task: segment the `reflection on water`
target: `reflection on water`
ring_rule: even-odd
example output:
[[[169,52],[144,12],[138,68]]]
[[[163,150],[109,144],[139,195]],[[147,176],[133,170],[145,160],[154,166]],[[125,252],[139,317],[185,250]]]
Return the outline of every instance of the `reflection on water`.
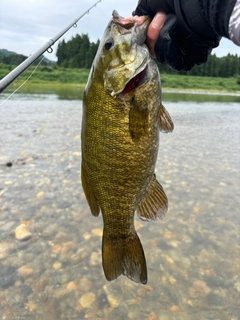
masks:
[[[48,100],[50,94],[52,99],[54,95],[57,99],[66,100],[82,99],[83,97],[84,87],[76,85],[71,86],[57,85],[49,85],[47,86],[30,86],[32,87],[24,86],[22,87],[20,92],[17,92],[11,99],[20,99],[24,98],[35,99],[40,95],[44,95]],[[240,102],[240,94],[235,94],[227,93],[229,94],[221,93],[216,93],[208,92],[210,93],[188,92],[182,92],[180,90],[175,92],[163,91],[163,100],[168,101],[187,101],[204,102],[208,101],[219,102]],[[4,91],[6,96],[14,91],[14,87],[10,87],[12,88]]]
[[[134,220],[145,251],[149,278],[147,286],[134,283],[123,276],[111,283],[106,281],[101,267],[101,243],[102,223],[101,218],[92,217],[83,194],[80,179],[80,144],[81,102],[76,100],[60,100],[58,94],[17,95],[3,105],[0,111],[0,319],[130,319],[151,320],[240,319],[240,284],[239,267],[240,263],[239,214],[240,202],[239,171],[240,149],[240,103],[197,102],[180,100],[175,102],[164,97],[165,104],[176,126],[172,134],[161,134],[161,140],[156,173],[169,198],[169,212],[164,220],[150,223]]]
[[[45,97],[44,99],[51,99],[51,100],[55,98],[61,100],[80,100],[83,98],[84,86],[78,85],[63,85],[59,84],[59,85],[33,86],[23,86],[20,91],[16,92],[16,94],[10,99],[16,100],[24,98],[25,99],[38,99],[40,95],[42,97],[46,96]],[[16,87],[12,86],[6,90],[5,89],[4,94],[6,97],[15,90],[17,89]]]

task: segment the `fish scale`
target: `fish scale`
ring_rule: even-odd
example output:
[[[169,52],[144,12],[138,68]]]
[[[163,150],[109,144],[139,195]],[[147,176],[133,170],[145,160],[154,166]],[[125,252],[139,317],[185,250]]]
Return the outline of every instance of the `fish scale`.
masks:
[[[147,269],[143,249],[134,227],[134,215],[136,211],[142,220],[155,220],[164,216],[167,209],[167,198],[161,186],[157,181],[154,174],[159,142],[159,129],[164,118],[164,131],[172,131],[173,125],[167,112],[161,104],[161,91],[159,75],[157,67],[144,43],[149,19],[144,17],[141,25],[121,18],[115,10],[113,16],[107,27],[94,61],[85,90],[83,102],[82,133],[82,168],[81,172],[83,189],[93,215],[98,216],[101,210],[104,226],[102,244],[102,253],[103,267],[106,278],[110,281],[115,279],[122,274],[136,282],[147,283]],[[132,84],[128,86],[128,83],[133,79]]]

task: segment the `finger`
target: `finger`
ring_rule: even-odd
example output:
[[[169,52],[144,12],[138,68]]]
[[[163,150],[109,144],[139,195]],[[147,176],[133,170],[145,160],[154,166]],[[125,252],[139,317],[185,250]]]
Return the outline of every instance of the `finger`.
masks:
[[[165,21],[167,16],[166,14],[162,12],[158,12],[154,17],[149,26],[148,29],[146,40],[146,43],[152,56],[155,57],[154,47],[158,38],[158,36]]]

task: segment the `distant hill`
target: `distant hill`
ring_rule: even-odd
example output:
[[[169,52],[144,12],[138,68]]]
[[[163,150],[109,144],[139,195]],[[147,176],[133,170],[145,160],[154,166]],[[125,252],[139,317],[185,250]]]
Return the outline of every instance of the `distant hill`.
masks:
[[[13,54],[17,54],[14,52],[12,52],[5,49],[0,49],[0,56],[7,56]]]
[[[0,63],[2,63],[8,65],[18,65],[28,58],[27,56],[13,52],[9,51],[6,49],[0,49]],[[46,58],[42,61],[41,65],[52,65],[56,63],[55,61],[52,61]],[[41,55],[41,57],[37,59],[34,63],[35,64],[37,64],[42,57]]]

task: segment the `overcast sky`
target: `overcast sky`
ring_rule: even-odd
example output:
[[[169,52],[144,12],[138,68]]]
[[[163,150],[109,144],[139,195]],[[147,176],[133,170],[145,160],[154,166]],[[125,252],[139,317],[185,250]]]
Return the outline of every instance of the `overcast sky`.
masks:
[[[28,56],[34,53],[53,37],[92,6],[98,0],[22,0],[1,0],[0,11],[0,49],[5,49]],[[119,14],[126,17],[131,15],[138,0],[121,0],[117,1],[111,0],[103,0],[78,22],[77,28],[72,28],[64,35],[64,39],[67,41],[77,34],[88,34],[91,41],[94,42],[101,38],[113,11],[115,8]],[[240,55],[240,48],[227,39],[223,39],[219,47],[213,51],[219,57],[229,54],[228,53]],[[53,47],[53,54],[44,53],[49,60],[57,60],[55,54],[57,47],[57,42]]]

